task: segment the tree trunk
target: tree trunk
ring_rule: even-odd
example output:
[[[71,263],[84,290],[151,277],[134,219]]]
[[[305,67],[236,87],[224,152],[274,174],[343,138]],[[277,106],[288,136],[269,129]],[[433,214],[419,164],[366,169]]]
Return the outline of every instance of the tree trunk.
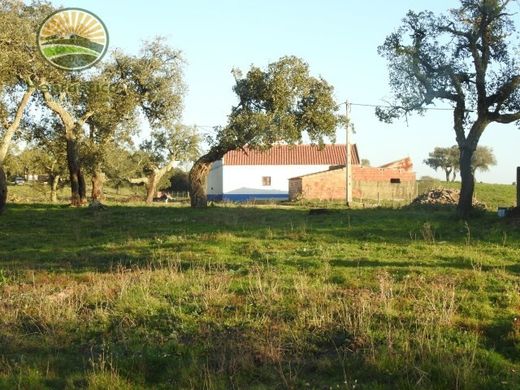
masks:
[[[0,164],[0,215],[4,211],[6,203],[7,197],[7,180],[2,166]]]
[[[207,207],[207,180],[209,171],[211,167],[212,162],[207,160],[204,156],[197,160],[190,171],[189,176],[189,183],[190,189],[189,191],[191,203],[191,207],[196,208],[200,208]]]
[[[76,206],[81,206],[82,202],[82,192],[85,192],[85,185],[84,178],[81,172],[80,168],[78,152],[77,147],[77,143],[75,139],[67,139],[67,160],[70,178],[71,194],[71,205]]]
[[[91,197],[93,202],[95,200],[100,201],[104,200],[104,196],[103,187],[104,183],[106,180],[106,176],[103,172],[99,171],[95,171],[93,175],[91,180],[92,182],[92,188]]]
[[[462,147],[460,153],[460,166],[461,186],[460,197],[457,210],[459,217],[464,218],[468,217],[472,209],[472,204],[475,182],[471,162],[474,151],[470,148],[466,147]]]
[[[19,104],[14,118],[10,125],[4,130],[3,137],[0,141],[0,214],[4,211],[7,200],[7,179],[3,167],[12,138],[19,127],[25,110],[35,90],[35,88],[30,87],[24,94]]]
[[[154,169],[153,173],[148,177],[147,186],[147,194],[146,203],[152,203],[156,193],[158,184],[165,174],[172,170],[175,164],[175,161],[171,161],[162,168],[158,169]]]
[[[20,125],[25,109],[29,102],[35,90],[34,88],[29,88],[24,94],[20,102],[14,119],[10,125],[6,128],[2,139],[0,143],[0,165],[3,165],[12,139],[15,133],[18,129]]]
[[[87,197],[86,193],[87,193],[86,181],[82,170],[79,167],[79,185],[80,203],[83,205],[87,203]]]
[[[71,204],[74,206],[80,206],[87,201],[85,179],[81,170],[80,164],[78,147],[76,137],[80,132],[82,128],[87,121],[94,113],[90,111],[86,113],[77,121],[59,101],[54,99],[50,92],[46,91],[43,95],[46,103],[49,108],[61,118],[65,131],[65,136],[67,144],[67,160],[71,185]]]
[[[50,175],[51,196],[51,201],[52,203],[56,203],[58,202],[57,195],[57,191],[60,178],[60,175]]]
[[[455,182],[457,172],[454,170],[453,173],[451,181],[454,182]]]
[[[450,175],[452,171],[451,169],[445,169],[446,181],[446,182],[450,182]]]
[[[160,177],[158,177],[157,173],[154,169],[154,171],[148,178],[148,182],[146,187],[147,191],[146,203],[148,203],[148,204],[152,203],[155,196],[157,190],[157,186],[160,180]]]
[[[520,208],[520,167],[517,167],[516,186],[516,207],[519,208]]]

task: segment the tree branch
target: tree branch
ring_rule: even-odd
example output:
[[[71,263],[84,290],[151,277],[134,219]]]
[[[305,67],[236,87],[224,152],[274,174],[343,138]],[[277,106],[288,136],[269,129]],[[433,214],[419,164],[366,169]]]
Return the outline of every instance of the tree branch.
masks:
[[[68,136],[73,135],[72,132],[75,124],[75,120],[69,112],[59,103],[55,100],[49,92],[44,92],[43,94],[47,105],[53,111],[60,117],[65,127],[67,137]]]
[[[520,121],[520,110],[519,112],[510,114],[499,114],[495,112],[491,113],[489,113],[489,116],[490,120],[496,122],[504,124],[508,124],[513,122]]]
[[[495,94],[489,96],[486,101],[487,107],[497,104],[495,111],[495,113],[498,113],[500,109],[503,104],[512,94],[518,88],[520,88],[520,75],[514,75],[509,82],[503,84]]]
[[[30,87],[24,94],[19,104],[14,118],[10,125],[7,120],[5,121],[6,125],[6,130],[2,140],[0,144],[0,167],[5,160],[12,138],[19,127],[24,113],[27,106],[35,90],[35,87]]]

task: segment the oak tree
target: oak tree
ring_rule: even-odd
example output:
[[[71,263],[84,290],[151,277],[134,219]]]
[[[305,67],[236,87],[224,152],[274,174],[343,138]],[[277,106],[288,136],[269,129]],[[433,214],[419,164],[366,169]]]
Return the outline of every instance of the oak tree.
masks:
[[[445,174],[447,182],[454,181],[457,172],[459,168],[459,154],[458,149],[455,145],[451,147],[435,147],[433,151],[429,153],[428,158],[424,160],[424,163],[433,169],[436,170],[440,168]]]
[[[199,150],[200,138],[196,128],[179,124],[175,124],[167,128],[152,130],[151,139],[144,142],[141,146],[142,150],[148,154],[149,158],[144,169],[145,177],[131,180],[132,183],[145,183],[147,192],[146,202],[149,203],[153,202],[159,184],[164,176],[168,173],[172,171],[176,164],[183,162],[191,162],[197,159],[200,154]]]
[[[375,110],[381,120],[389,121],[413,112],[423,114],[426,108],[438,102],[447,102],[453,109],[453,126],[458,147],[461,179],[461,194],[458,206],[459,216],[465,217],[471,212],[474,187],[474,171],[472,167],[472,159],[482,134],[491,123],[509,124],[520,121],[520,64],[518,57],[519,42],[515,32],[513,0],[461,0],[458,8],[450,10],[446,15],[435,15],[430,11],[418,12],[409,11],[398,30],[388,36],[378,52],[389,62],[390,85],[393,91],[394,99],[391,108]]]
[[[298,57],[288,56],[268,65],[267,70],[252,66],[245,76],[238,70],[234,70],[235,84],[233,89],[238,99],[238,104],[232,107],[227,126],[217,127],[215,136],[209,140],[209,151],[196,161],[190,172],[190,195],[192,207],[207,207],[207,177],[212,163],[223,158],[227,152],[239,149],[269,149],[274,143],[283,142],[291,144],[302,143],[305,132],[312,143],[323,144],[325,137],[334,139],[337,126],[342,122],[342,117],[337,114],[338,108],[333,96],[333,87],[322,78],[311,76],[308,65]]]
[[[7,186],[5,174],[3,168],[3,164],[14,136],[18,129],[28,106],[42,77],[52,78],[57,77],[57,73],[42,59],[37,49],[34,37],[37,28],[44,17],[52,12],[52,7],[45,3],[24,4],[23,2],[11,1],[2,1],[0,5],[0,213],[4,210],[7,193]]]

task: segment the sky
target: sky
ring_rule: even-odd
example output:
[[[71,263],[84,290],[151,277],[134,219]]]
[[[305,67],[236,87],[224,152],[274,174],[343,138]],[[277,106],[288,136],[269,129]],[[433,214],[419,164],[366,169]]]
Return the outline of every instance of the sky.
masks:
[[[236,101],[232,89],[234,82],[231,72],[233,67],[246,71],[252,64],[263,67],[285,55],[296,55],[307,62],[313,75],[320,75],[333,85],[337,102],[349,101],[354,104],[383,104],[384,100],[390,98],[387,62],[377,54],[377,47],[382,44],[386,36],[397,28],[408,10],[430,10],[439,13],[458,6],[457,0],[381,0],[363,1],[341,0],[213,0],[201,1],[153,0],[147,1],[125,0],[52,0],[56,6],[84,8],[94,13],[105,22],[110,36],[109,50],[119,48],[131,53],[137,53],[143,41],[159,36],[165,37],[173,48],[182,51],[186,64],[184,71],[188,91],[184,103],[183,123],[191,125],[196,124],[204,131],[211,131],[210,126],[225,125],[232,106]],[[361,158],[370,160],[372,165],[376,166],[408,156],[412,158],[418,178],[425,175],[443,178],[443,174],[428,167],[422,162],[436,146],[450,146],[456,144],[450,111],[429,111],[423,117],[415,116],[390,125],[379,122],[372,108],[353,105],[350,114],[356,130],[352,140],[358,145]],[[490,125],[481,138],[480,145],[491,146],[498,163],[488,171],[476,175],[478,181],[510,184],[516,180],[516,168],[520,163],[520,131],[515,125]],[[337,143],[345,143],[345,131],[338,129]],[[515,16],[519,30],[520,16]],[[520,15],[520,4],[514,4]],[[437,107],[447,107],[441,102]]]

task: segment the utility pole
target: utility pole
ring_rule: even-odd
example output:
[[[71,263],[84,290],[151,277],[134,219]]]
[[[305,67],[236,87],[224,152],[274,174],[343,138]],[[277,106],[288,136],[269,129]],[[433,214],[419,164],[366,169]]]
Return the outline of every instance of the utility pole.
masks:
[[[517,167],[516,170],[516,207],[520,207],[520,167]]]
[[[352,167],[351,163],[352,157],[352,153],[350,145],[350,128],[351,130],[350,121],[350,117],[349,117],[351,106],[347,99],[345,102],[346,114],[346,207],[352,207]]]

